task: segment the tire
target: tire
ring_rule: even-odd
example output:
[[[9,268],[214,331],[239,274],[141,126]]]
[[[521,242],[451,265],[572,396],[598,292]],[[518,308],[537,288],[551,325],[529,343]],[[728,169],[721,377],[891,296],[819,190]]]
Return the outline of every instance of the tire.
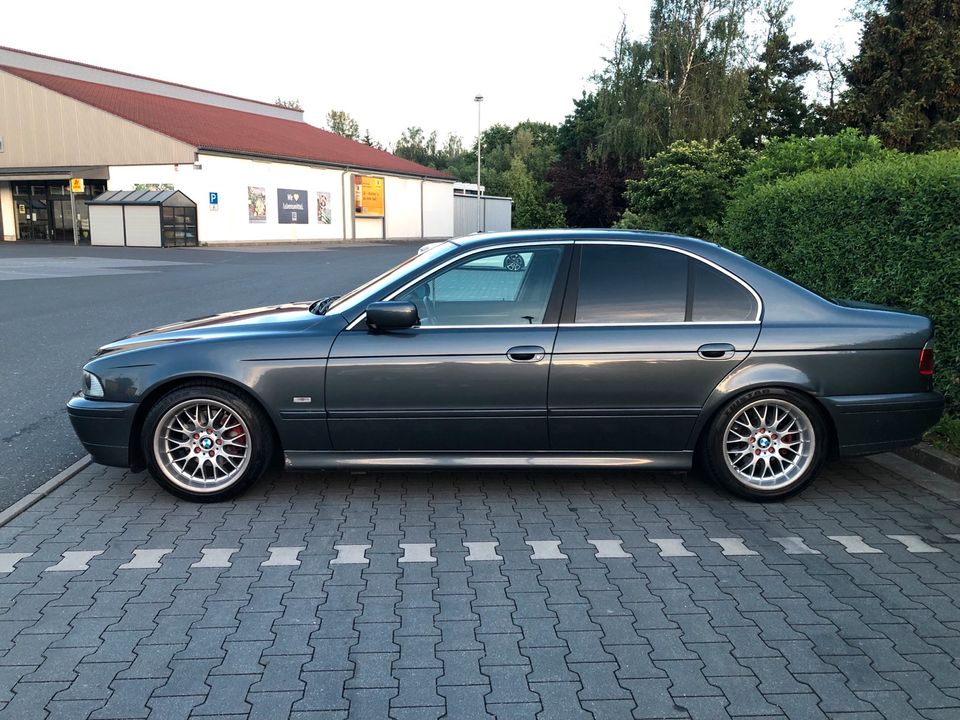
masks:
[[[517,253],[510,253],[504,258],[503,265],[504,269],[514,272],[518,272],[524,270],[525,266],[525,262],[522,256]]]
[[[141,435],[141,445],[148,469],[160,486],[180,498],[198,502],[217,502],[239,495],[261,476],[270,464],[274,451],[274,438],[269,419],[258,406],[232,389],[212,383],[181,386],[160,398],[147,413]]]
[[[702,439],[701,454],[704,468],[713,479],[740,497],[759,502],[780,500],[798,493],[813,480],[828,454],[829,438],[822,413],[814,402],[802,394],[784,389],[765,388],[749,392],[730,401],[711,421]]]

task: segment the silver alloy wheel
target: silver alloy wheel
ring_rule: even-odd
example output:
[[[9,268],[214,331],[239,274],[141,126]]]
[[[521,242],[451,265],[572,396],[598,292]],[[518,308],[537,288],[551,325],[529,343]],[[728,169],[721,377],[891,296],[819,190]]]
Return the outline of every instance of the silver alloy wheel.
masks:
[[[803,475],[813,462],[816,439],[813,425],[809,417],[797,406],[784,400],[766,399],[753,402],[740,409],[727,425],[723,437],[723,455],[727,467],[740,482],[754,489],[763,490],[778,490],[791,484]]]
[[[166,412],[156,426],[153,439],[154,454],[158,465],[164,474],[172,483],[192,493],[213,493],[229,487],[243,474],[249,464],[252,450],[252,442],[247,424],[237,412],[221,401],[210,399],[192,399],[177,404]]]

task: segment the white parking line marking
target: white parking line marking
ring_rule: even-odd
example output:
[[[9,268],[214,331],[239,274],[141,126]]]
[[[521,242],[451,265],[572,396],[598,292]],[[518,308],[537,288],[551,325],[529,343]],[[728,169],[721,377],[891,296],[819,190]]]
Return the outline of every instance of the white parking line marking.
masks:
[[[163,556],[172,552],[172,549],[137,549],[133,551],[134,553],[134,558],[125,564],[120,565],[118,569],[154,569],[162,567],[160,561]]]
[[[431,549],[435,547],[435,543],[400,543],[400,547],[404,552],[403,556],[397,561],[401,563],[436,563],[437,559],[431,556]]]
[[[942,553],[942,549],[932,546],[925,542],[920,536],[912,535],[886,535],[892,539],[901,542],[910,553]]]
[[[44,572],[83,571],[89,568],[88,561],[104,552],[105,551],[68,551],[63,553],[63,559],[56,565],[47,568]]]
[[[588,542],[597,548],[596,555],[597,558],[633,558],[632,554],[625,551],[621,547],[623,541],[618,539],[590,540],[588,538]]]
[[[466,562],[483,561],[502,561],[503,557],[496,552],[496,548],[499,543],[495,542],[486,541],[484,542],[466,542],[462,543],[471,551],[465,559]]]
[[[199,561],[192,564],[190,568],[218,568],[231,567],[230,557],[240,549],[235,548],[204,548],[200,550],[204,557]]]
[[[809,547],[803,542],[802,538],[795,536],[789,537],[771,537],[769,539],[781,545],[784,549],[785,554],[791,555],[812,554],[821,554],[820,552]]]
[[[683,540],[678,538],[648,538],[648,541],[659,546],[660,550],[658,554],[662,557],[696,557],[695,553],[688,550],[684,547]]]
[[[371,547],[368,543],[361,545],[335,545],[334,548],[338,553],[337,557],[331,560],[329,564],[369,564],[369,560],[364,557],[365,551]]]
[[[734,537],[710,537],[709,540],[721,546],[723,555],[728,556],[747,556],[758,555],[758,553],[748,548],[742,538]]]
[[[870,554],[881,553],[883,551],[868,545],[864,542],[861,536],[855,535],[847,535],[843,536],[826,536],[830,539],[843,545],[845,550],[849,553],[854,554]]]
[[[0,553],[0,573],[8,573],[13,571],[17,563],[21,560],[32,555],[34,553]]]
[[[306,549],[304,546],[282,546],[268,548],[270,555],[269,559],[261,563],[261,567],[266,566],[298,566],[302,563],[297,557],[299,553]]]
[[[960,534],[946,534],[945,536],[952,539],[959,541],[960,541]]]
[[[534,551],[530,558],[533,560],[540,560],[569,559],[567,555],[559,551],[559,546],[562,542],[558,540],[532,541],[529,540],[524,542],[532,547]]]

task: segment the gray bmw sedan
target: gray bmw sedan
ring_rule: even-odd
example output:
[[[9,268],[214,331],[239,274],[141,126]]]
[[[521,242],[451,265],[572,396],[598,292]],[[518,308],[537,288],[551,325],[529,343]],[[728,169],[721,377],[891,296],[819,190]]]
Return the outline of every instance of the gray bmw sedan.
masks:
[[[476,235],[426,246],[421,253],[342,297],[234,312],[157,328],[107,344],[83,368],[83,390],[68,402],[69,416],[82,443],[98,463],[149,470],[168,491],[190,500],[215,501],[235,496],[257,479],[275,458],[282,457],[287,468],[606,467],[685,470],[698,458],[706,472],[733,492],[756,501],[783,498],[806,487],[827,457],[874,453],[913,443],[940,418],[944,398],[933,390],[933,328],[926,316],[825,299],[727,250],[701,240],[650,232],[583,230]]]

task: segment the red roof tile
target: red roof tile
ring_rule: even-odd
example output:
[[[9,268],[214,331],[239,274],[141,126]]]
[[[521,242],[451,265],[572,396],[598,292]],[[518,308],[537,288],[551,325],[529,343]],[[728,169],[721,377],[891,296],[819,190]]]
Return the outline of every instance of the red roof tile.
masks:
[[[266,157],[335,164],[355,168],[447,179],[453,179],[444,173],[302,122],[270,117],[142,92],[6,66],[0,66],[4,71],[204,150],[249,154]]]

